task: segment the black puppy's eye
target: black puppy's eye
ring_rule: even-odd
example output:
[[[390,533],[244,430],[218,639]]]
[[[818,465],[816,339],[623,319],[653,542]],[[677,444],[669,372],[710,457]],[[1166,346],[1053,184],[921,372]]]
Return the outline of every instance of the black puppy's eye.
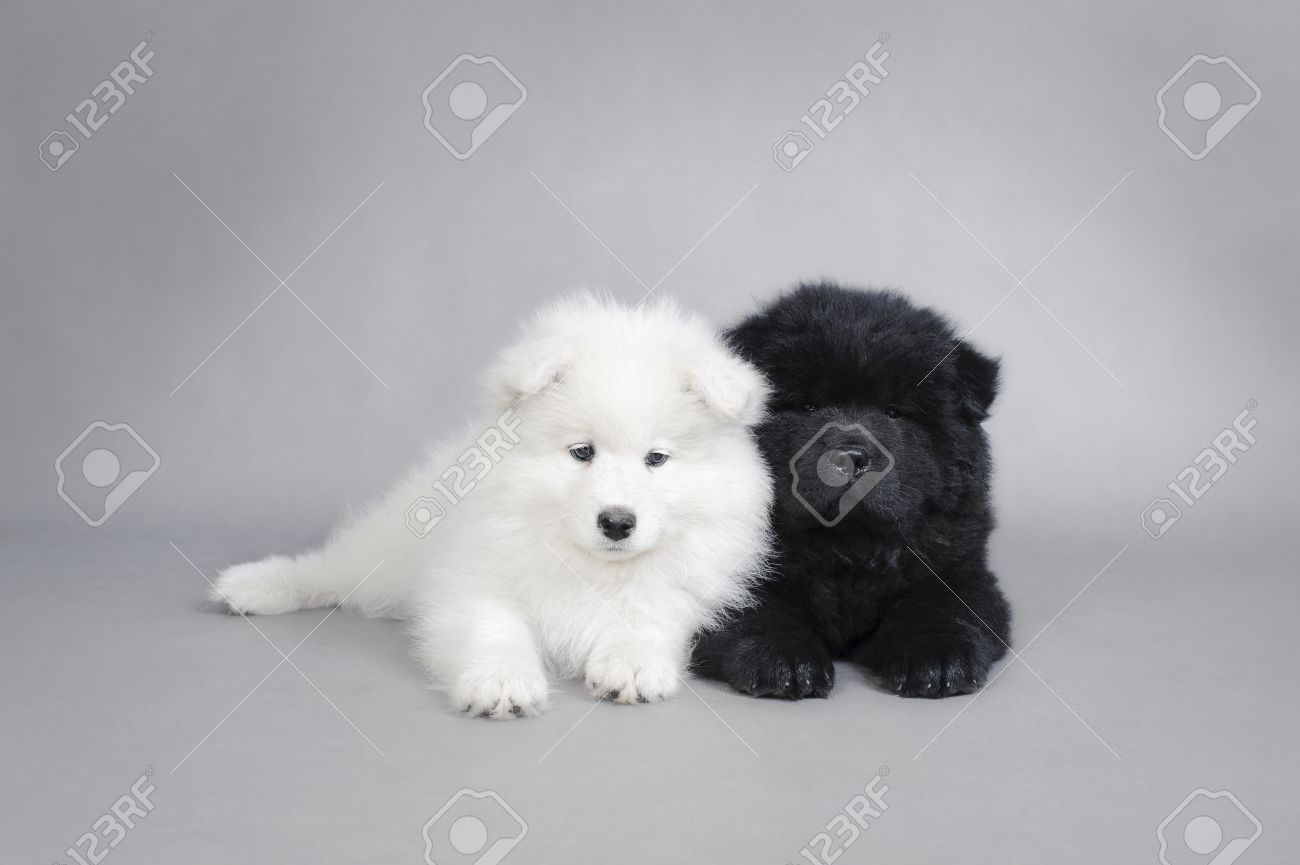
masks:
[[[591,461],[595,454],[594,448],[589,444],[583,444],[573,445],[568,451],[574,459],[583,462]]]
[[[802,407],[805,412],[812,413],[818,411],[818,406],[811,404],[807,404]]]
[[[901,412],[897,406],[891,404],[886,406],[884,411],[887,417],[894,419],[901,417]]]
[[[648,452],[645,458],[645,464],[650,467],[655,467],[663,465],[669,458],[669,454],[656,450]]]

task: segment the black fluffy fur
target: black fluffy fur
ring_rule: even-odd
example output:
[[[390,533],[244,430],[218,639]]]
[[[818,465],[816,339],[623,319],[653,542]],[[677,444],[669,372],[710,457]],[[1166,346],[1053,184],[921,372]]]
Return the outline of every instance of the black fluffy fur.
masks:
[[[946,318],[893,292],[853,290],[830,284],[804,284],[740,323],[728,334],[734,347],[766,373],[774,388],[773,406],[757,435],[777,485],[773,519],[779,542],[773,577],[758,590],[758,602],[721,629],[700,635],[692,657],[695,670],[749,694],[795,699],[827,696],[834,684],[833,658],[849,658],[867,668],[886,689],[904,696],[940,697],[976,691],[1009,643],[1010,609],[986,563],[987,541],[995,522],[990,499],[991,457],[982,424],[997,393],[999,363],[960,340]],[[893,468],[831,528],[822,523],[838,517],[845,488],[820,481],[816,461],[830,448],[861,447],[876,471],[889,462],[877,444],[894,457]],[[852,428],[822,430],[829,423],[867,430],[876,441]]]

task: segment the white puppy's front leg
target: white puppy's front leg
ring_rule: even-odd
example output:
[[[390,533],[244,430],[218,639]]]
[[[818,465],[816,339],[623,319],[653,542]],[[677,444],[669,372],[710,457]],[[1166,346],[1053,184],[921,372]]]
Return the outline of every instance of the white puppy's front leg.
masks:
[[[451,603],[437,602],[424,605],[416,619],[416,635],[420,657],[436,680],[446,687],[454,707],[473,716],[501,720],[538,715],[546,702],[548,682],[542,660],[533,641],[527,621],[507,603],[487,598],[464,598]]]
[[[621,703],[641,703],[661,701],[674,695],[679,689],[684,671],[688,634],[680,629],[630,628],[624,625],[614,625],[596,641],[585,667],[586,684],[593,696]]]

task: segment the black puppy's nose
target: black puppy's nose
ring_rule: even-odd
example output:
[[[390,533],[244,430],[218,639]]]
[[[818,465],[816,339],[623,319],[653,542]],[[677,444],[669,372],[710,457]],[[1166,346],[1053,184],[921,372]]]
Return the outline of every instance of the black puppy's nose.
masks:
[[[597,516],[597,523],[605,537],[615,541],[627,538],[635,528],[636,520],[635,516],[631,511],[624,508],[611,508],[603,511]]]
[[[859,477],[871,468],[871,457],[866,448],[856,445],[845,445],[827,452],[826,459],[830,466],[847,476],[854,478]]]

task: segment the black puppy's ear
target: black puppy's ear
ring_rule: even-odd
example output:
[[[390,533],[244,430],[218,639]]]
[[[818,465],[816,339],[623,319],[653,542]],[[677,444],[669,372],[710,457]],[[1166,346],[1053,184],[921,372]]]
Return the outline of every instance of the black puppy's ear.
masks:
[[[958,389],[962,407],[974,420],[981,421],[987,418],[989,409],[997,394],[999,383],[999,360],[986,356],[963,341],[954,353]]]

